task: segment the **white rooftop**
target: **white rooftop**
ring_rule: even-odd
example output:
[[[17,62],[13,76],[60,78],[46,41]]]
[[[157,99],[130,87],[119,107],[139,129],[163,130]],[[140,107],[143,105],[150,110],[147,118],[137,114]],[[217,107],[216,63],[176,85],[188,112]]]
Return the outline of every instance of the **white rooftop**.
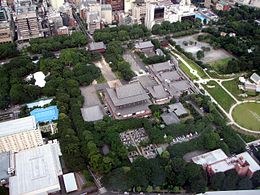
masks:
[[[76,180],[75,178],[75,174],[73,173],[67,173],[69,174],[64,174],[63,177],[65,188],[67,193],[74,191],[76,191],[78,189],[77,186]]]
[[[20,133],[26,131],[28,131],[36,129],[36,124],[35,117],[33,116],[29,116],[22,118],[13,120],[0,123],[0,137],[7,136],[14,134]]]
[[[257,163],[251,156],[248,152],[244,152],[242,153],[237,155],[238,158],[243,157],[243,159],[249,163],[249,169],[252,171],[250,172],[254,172],[260,170],[260,167]],[[259,193],[260,195],[260,192]]]
[[[59,157],[61,154],[59,145],[57,141],[54,141],[54,143],[49,143],[45,145],[30,149],[21,151],[15,154],[16,163],[15,164],[15,176],[9,178],[9,185],[10,195],[40,195],[58,191],[60,190],[60,186],[58,176],[62,175],[62,171],[59,159]]]
[[[46,77],[43,72],[39,71],[41,72],[37,72],[33,74],[35,81],[35,85],[36,85],[42,88],[43,87],[44,87],[46,83],[45,78]]]
[[[192,158],[192,161],[197,164],[202,165],[212,164],[218,161],[224,160],[224,159],[228,158],[226,154],[220,149],[218,149],[213,151],[197,156]]]
[[[213,191],[197,194],[198,195],[259,195],[260,190],[259,192],[259,190],[235,190],[231,191]]]

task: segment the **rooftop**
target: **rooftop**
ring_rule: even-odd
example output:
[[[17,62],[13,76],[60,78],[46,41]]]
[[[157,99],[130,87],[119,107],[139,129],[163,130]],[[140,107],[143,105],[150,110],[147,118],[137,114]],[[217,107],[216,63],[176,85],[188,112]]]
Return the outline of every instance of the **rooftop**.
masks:
[[[197,194],[198,195],[259,195],[259,190],[234,190],[232,191],[214,191],[208,192]]]
[[[251,80],[257,84],[259,84],[260,80],[260,76],[256,73],[253,73],[250,78]]]
[[[19,133],[36,129],[36,121],[34,116],[28,116],[30,117],[26,117],[9,121],[4,122],[0,123],[0,137],[7,136],[14,134],[15,134]]]
[[[149,67],[155,74],[163,71],[168,71],[172,70],[173,66],[174,65],[169,62],[171,61],[165,61],[167,62],[158,63],[150,65],[149,66]]]
[[[169,105],[169,110],[170,112],[174,112],[177,116],[181,116],[187,114],[188,114],[188,113],[182,104],[182,103],[179,102],[174,104]]]
[[[179,118],[173,113],[172,112],[170,113],[165,113],[161,114],[161,117],[165,124],[168,125],[175,124],[180,122]]]
[[[139,82],[135,82],[133,83],[121,86],[115,89],[107,88],[107,92],[112,101],[115,106],[119,106],[123,105],[137,102],[149,99],[149,97],[146,93],[144,89],[142,87]]]
[[[169,71],[161,73],[160,73],[156,75],[160,80],[162,82],[170,82],[180,80],[181,78],[178,72],[176,71]]]
[[[260,170],[260,167],[248,152],[244,152],[242,153],[237,155],[238,158],[242,157],[243,159],[244,160],[248,162],[249,164],[249,170],[250,168],[251,172],[254,172]]]
[[[92,51],[103,49],[106,49],[106,47],[104,43],[102,42],[92,42],[90,43],[89,44],[89,50]]]
[[[35,117],[37,123],[42,122],[49,122],[55,120],[57,120],[59,115],[59,112],[57,106],[50,106],[46,108],[37,108],[30,112],[30,115]]]
[[[102,120],[104,115],[104,114],[101,109],[99,105],[95,105],[97,106],[92,106],[87,108],[83,108],[81,109],[82,115],[84,120],[89,122],[91,121],[95,121]]]
[[[75,174],[73,173],[67,173],[69,174],[64,174],[63,177],[65,188],[67,193],[75,191],[78,189],[75,177]]]
[[[16,163],[15,164],[15,176],[9,177],[9,185],[10,195],[27,194],[48,194],[48,192],[54,192],[60,190],[60,186],[58,176],[62,174],[62,170],[59,159],[61,155],[59,144],[55,140],[53,143],[49,143],[45,145],[30,149],[21,151],[15,154]]]
[[[147,88],[152,96],[154,97],[152,98],[159,99],[165,98],[169,97],[169,95],[165,90],[161,84],[159,85],[157,85],[153,87],[149,87]]]
[[[35,102],[29,103],[27,105],[28,108],[39,107],[43,107],[43,106],[51,103],[53,99],[46,99],[44,100],[40,100]]]
[[[10,167],[11,163],[10,160],[12,153],[10,152],[3,152],[5,153],[0,153],[0,180],[6,179],[10,177],[10,173],[9,175],[8,171],[11,166]]]
[[[151,41],[146,41],[144,42],[140,42],[135,44],[135,48],[140,49],[142,49],[154,47],[154,46]]]
[[[218,149],[213,151],[197,156],[192,158],[192,161],[197,164],[201,165],[205,165],[212,164],[218,161],[221,161],[228,158],[227,155],[220,149]]]

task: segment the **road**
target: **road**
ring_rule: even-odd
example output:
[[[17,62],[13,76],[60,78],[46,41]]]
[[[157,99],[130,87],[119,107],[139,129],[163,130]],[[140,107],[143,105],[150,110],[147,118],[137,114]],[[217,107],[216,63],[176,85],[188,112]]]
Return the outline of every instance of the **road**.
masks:
[[[135,54],[128,50],[123,54],[123,56],[124,60],[128,62],[131,66],[132,71],[135,72],[139,72],[141,70],[147,71],[147,69],[144,64]]]
[[[102,73],[102,74],[106,80],[107,81],[112,81],[117,79],[115,75],[112,71],[109,65],[105,60],[103,56],[102,55],[102,59],[99,61],[94,63],[99,69],[100,67],[100,69]]]

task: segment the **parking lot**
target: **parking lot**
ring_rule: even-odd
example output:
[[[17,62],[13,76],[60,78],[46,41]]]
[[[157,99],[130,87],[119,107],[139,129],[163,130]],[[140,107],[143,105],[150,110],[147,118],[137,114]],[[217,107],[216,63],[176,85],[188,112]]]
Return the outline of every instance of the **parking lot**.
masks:
[[[205,55],[205,57],[200,60],[204,62],[205,63],[207,63],[223,59],[230,57],[232,57],[233,56],[223,49],[213,49],[208,43],[204,42],[200,42],[197,40],[197,36],[200,34],[194,34],[196,35],[187,36],[173,39],[176,43],[176,44],[181,46],[186,52],[188,52],[192,53],[194,57],[196,57],[196,53],[200,50],[202,50],[202,47],[206,47],[210,48],[210,51],[204,53]],[[188,42],[193,42],[193,44],[184,45],[184,42],[190,43]]]

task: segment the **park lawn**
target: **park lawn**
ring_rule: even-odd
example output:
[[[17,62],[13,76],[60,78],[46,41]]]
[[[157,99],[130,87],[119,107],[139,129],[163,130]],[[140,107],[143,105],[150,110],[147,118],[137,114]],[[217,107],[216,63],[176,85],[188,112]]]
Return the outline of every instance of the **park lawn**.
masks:
[[[209,81],[205,86],[204,84],[205,89],[220,105],[226,112],[230,112],[229,111],[231,107],[235,102],[235,100],[227,93],[226,92],[217,82],[213,81]],[[214,88],[210,88],[209,86],[215,86]]]
[[[190,79],[194,80],[198,80],[198,78],[190,72],[190,70],[185,64],[180,61],[179,60],[179,65],[181,69],[185,72]]]
[[[180,54],[183,59],[195,70],[197,71],[199,76],[202,78],[208,78],[208,77],[202,68],[198,65],[192,60],[186,57],[185,55],[181,54]]]
[[[260,103],[257,103],[251,102],[249,103],[244,103],[239,105],[235,107],[232,113],[232,116],[235,122],[236,121],[240,126],[256,131],[260,131]]]
[[[223,59],[222,59],[211,62],[209,64],[213,69],[219,72],[221,72],[221,70],[225,69],[225,68],[229,61],[233,59],[232,57],[228,57]]]
[[[188,58],[183,54],[178,51],[173,50],[175,51],[173,52],[171,52],[173,55],[177,57],[176,55],[173,54],[177,53],[192,67],[192,68],[197,71],[200,77],[203,78],[208,78],[207,74],[206,74],[202,68],[193,61],[192,60]],[[182,67],[183,71],[191,78],[190,76],[193,75],[193,77],[198,78],[196,77],[195,77],[185,65],[179,61],[180,65],[181,66],[185,66],[186,68]]]
[[[238,95],[242,93],[244,93],[238,88],[239,82],[238,78],[228,81],[223,81],[222,83],[225,88],[231,93],[239,100],[243,100],[244,99],[240,96]]]

